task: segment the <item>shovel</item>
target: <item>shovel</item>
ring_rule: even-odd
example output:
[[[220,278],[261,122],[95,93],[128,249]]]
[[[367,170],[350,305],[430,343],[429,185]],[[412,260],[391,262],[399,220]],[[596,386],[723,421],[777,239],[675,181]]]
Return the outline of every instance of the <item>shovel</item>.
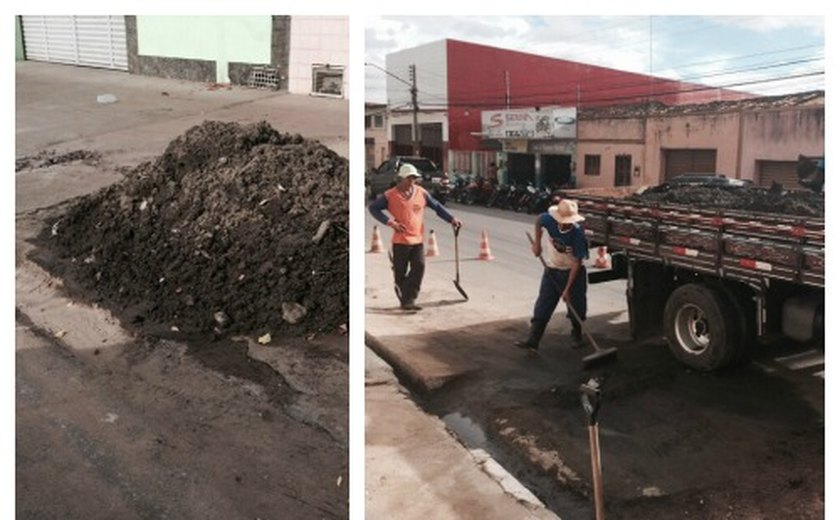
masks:
[[[584,324],[573,305],[569,304],[566,306],[580,325],[583,332],[585,333],[595,352],[583,358],[583,363],[584,369],[588,369],[600,364],[609,363],[615,360],[617,356],[617,349],[613,347],[604,349],[600,347],[590,333],[588,329]],[[562,294],[563,290],[553,277],[550,277],[558,291]],[[541,254],[539,259],[545,269],[549,269]],[[529,241],[533,246],[534,240],[530,233],[526,232]]]
[[[455,257],[456,275],[455,280],[453,281],[456,288],[461,295],[466,302],[470,299],[460,284],[459,254],[458,239],[460,228],[460,226],[454,228]]]
[[[598,410],[599,412],[601,395],[600,388],[600,382],[594,378],[580,386],[582,406],[587,415],[592,469],[593,477],[593,490],[596,520],[604,520],[604,515],[603,484],[602,479],[601,457],[599,439]]]

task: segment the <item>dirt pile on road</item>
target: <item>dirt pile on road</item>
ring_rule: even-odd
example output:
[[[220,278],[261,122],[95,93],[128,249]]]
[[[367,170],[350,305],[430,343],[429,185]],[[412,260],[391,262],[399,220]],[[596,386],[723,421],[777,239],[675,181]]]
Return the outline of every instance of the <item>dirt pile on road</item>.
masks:
[[[801,190],[795,191],[771,190],[754,187],[671,186],[666,184],[647,189],[644,193],[631,195],[628,200],[646,203],[689,205],[701,209],[720,209],[763,212],[795,216],[824,217],[824,194]]]
[[[50,267],[88,298],[100,302],[131,323],[142,325],[154,324],[178,331],[298,335],[316,332],[334,332],[347,325],[348,313],[348,161],[317,142],[293,134],[281,134],[265,122],[245,126],[226,122],[204,122],[171,142],[161,157],[137,166],[120,182],[78,200],[61,218],[50,222],[40,237],[58,261]]]

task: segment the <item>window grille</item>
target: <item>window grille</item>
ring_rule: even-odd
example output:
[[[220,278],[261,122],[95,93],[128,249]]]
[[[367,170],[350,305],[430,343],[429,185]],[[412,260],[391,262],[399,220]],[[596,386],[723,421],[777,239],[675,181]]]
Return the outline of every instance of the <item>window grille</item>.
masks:
[[[343,93],[343,81],[344,67],[337,66],[326,64],[313,64],[312,69],[312,95],[336,97],[342,97]]]
[[[280,87],[280,74],[276,68],[268,66],[258,66],[252,68],[250,74],[248,82],[248,87],[253,88],[278,90]]]

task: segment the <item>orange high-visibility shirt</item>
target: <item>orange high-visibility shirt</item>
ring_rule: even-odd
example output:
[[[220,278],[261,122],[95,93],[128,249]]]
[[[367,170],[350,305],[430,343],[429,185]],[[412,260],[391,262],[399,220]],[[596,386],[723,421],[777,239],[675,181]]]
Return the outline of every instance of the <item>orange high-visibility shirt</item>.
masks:
[[[387,209],[394,219],[405,226],[406,231],[401,233],[394,230],[392,242],[398,244],[414,245],[423,243],[424,235],[424,212],[426,205],[426,190],[420,186],[415,185],[412,194],[407,197],[396,187],[386,190],[384,195],[388,203]]]

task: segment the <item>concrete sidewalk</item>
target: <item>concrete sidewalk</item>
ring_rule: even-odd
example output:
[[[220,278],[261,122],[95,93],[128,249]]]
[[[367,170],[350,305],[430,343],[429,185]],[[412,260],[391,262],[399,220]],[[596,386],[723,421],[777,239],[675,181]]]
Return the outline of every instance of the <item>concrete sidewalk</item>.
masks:
[[[469,450],[455,440],[442,421],[420,410],[411,400],[389,366],[370,349],[366,349],[365,393],[366,397],[366,440],[365,471],[366,475],[365,518],[372,520],[390,518],[452,520],[470,518],[493,519],[558,519],[482,450]]]
[[[525,518],[559,518],[482,450],[472,450],[460,443],[441,419],[422,410],[412,401],[407,390],[397,382],[394,372],[415,391],[428,392],[482,367],[482,359],[462,355],[432,339],[436,332],[445,331],[450,335],[456,322],[458,327],[476,326],[488,320],[510,318],[506,313],[507,306],[499,304],[504,295],[476,284],[465,287],[471,300],[464,302],[452,283],[453,266],[446,253],[437,258],[429,258],[419,303],[424,309],[416,314],[398,310],[387,254],[365,254],[366,278],[366,444],[366,518],[452,519],[471,518],[496,519]],[[512,349],[511,358],[522,355]],[[522,301],[524,308],[531,302]]]

